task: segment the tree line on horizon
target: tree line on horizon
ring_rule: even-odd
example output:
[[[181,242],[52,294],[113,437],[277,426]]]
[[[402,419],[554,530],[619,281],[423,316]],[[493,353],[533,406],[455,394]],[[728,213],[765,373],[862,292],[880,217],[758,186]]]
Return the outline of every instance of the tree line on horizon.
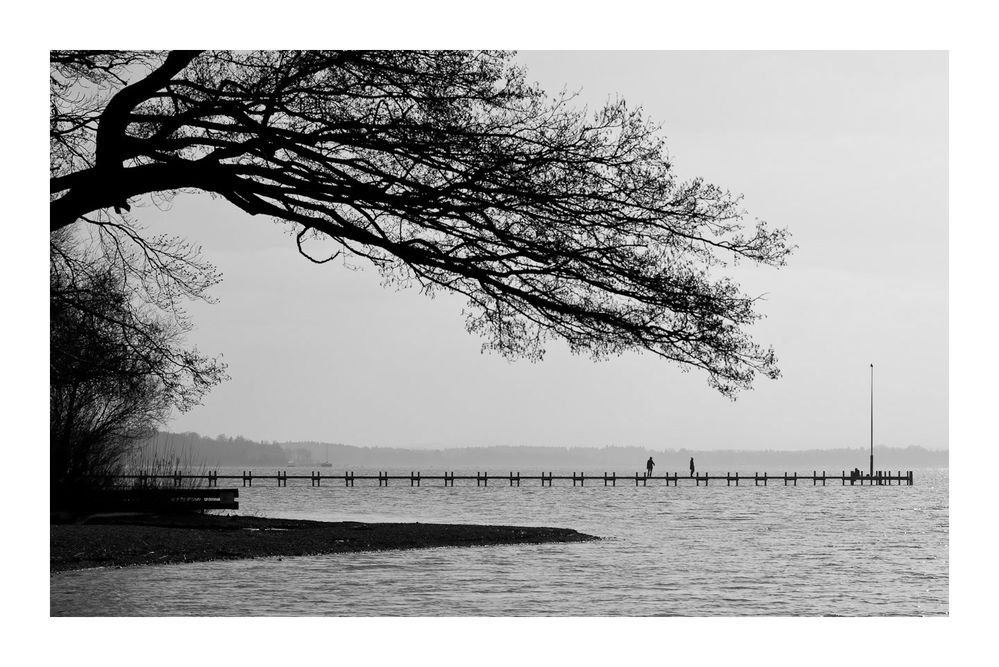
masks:
[[[642,470],[649,455],[655,459],[657,472],[684,472],[690,457],[694,457],[698,468],[720,471],[757,467],[762,470],[848,470],[865,461],[869,450],[865,447],[806,450],[698,450],[686,448],[656,450],[637,446],[572,447],[504,445],[423,450],[394,447],[368,447],[312,441],[260,442],[237,436],[220,435],[214,438],[189,433],[160,433],[144,441],[140,448],[147,460],[169,459],[189,467],[241,466],[304,467],[318,470],[328,453],[332,469],[374,468],[451,469],[469,470],[476,467],[509,470],[511,465],[540,470],[571,468],[591,471],[628,473]],[[878,465],[893,469],[911,469],[921,467],[948,467],[949,451],[910,446],[880,448],[876,450]]]

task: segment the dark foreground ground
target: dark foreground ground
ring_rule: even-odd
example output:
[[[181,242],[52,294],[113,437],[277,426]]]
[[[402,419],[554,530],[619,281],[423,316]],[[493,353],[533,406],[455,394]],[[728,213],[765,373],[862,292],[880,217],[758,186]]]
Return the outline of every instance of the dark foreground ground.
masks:
[[[93,517],[85,523],[50,525],[50,572],[84,568],[237,559],[271,556],[292,556],[363,551],[531,543],[589,541],[597,538],[564,528],[405,523],[323,522],[235,516],[189,515],[172,517],[152,516]]]

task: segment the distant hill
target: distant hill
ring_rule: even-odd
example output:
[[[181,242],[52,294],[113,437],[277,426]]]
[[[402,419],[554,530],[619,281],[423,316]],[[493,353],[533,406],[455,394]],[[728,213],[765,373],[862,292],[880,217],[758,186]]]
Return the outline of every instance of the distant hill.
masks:
[[[161,433],[142,444],[140,458],[150,461],[154,458],[173,458],[187,466],[288,466],[290,461],[300,466],[316,466],[328,456],[335,469],[374,468],[379,469],[522,471],[574,469],[593,472],[614,471],[625,474],[644,469],[645,462],[651,455],[656,463],[656,472],[685,472],[692,456],[699,471],[789,471],[867,469],[869,450],[865,448],[849,448],[791,451],[769,450],[733,450],[699,451],[687,449],[655,450],[638,447],[549,447],[499,446],[425,450],[379,447],[365,447],[309,441],[264,443],[223,435],[213,438],[193,433]],[[875,468],[899,470],[948,467],[948,451],[918,447],[875,448]]]

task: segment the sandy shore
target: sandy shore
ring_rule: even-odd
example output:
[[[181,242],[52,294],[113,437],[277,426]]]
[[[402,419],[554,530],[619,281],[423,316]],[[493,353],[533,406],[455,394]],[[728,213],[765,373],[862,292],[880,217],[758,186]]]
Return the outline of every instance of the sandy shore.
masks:
[[[190,515],[173,517],[143,516],[94,517],[83,523],[50,525],[50,572],[97,567],[111,567],[264,557],[439,547],[477,546],[507,544],[589,541],[597,538],[564,528],[404,523],[323,522],[235,516]]]

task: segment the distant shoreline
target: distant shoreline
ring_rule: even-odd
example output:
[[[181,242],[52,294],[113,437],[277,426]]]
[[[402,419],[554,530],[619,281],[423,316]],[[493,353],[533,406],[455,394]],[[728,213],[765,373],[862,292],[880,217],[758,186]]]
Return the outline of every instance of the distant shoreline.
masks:
[[[450,524],[327,522],[236,516],[190,515],[177,517],[155,516],[94,517],[83,524],[53,524],[50,528],[50,573],[101,567],[112,567],[257,558],[408,549],[591,541],[599,538],[563,528]]]
[[[148,462],[137,467],[153,468],[152,461],[175,461],[182,467],[247,467],[286,468],[291,463],[300,468],[319,467],[321,462],[330,462],[336,471],[365,469],[450,470],[529,471],[563,469],[593,471],[643,471],[645,462],[651,455],[659,465],[684,471],[690,458],[694,458],[700,468],[715,470],[757,469],[848,470],[868,461],[869,446],[804,449],[701,449],[684,446],[676,448],[652,448],[645,446],[546,446],[496,445],[469,447],[418,448],[352,445],[311,441],[298,441],[263,443],[240,437],[208,437],[193,433],[171,433],[163,432],[141,444],[139,460]],[[947,468],[950,448],[930,449],[920,446],[888,446],[875,443],[876,469],[900,469]]]

